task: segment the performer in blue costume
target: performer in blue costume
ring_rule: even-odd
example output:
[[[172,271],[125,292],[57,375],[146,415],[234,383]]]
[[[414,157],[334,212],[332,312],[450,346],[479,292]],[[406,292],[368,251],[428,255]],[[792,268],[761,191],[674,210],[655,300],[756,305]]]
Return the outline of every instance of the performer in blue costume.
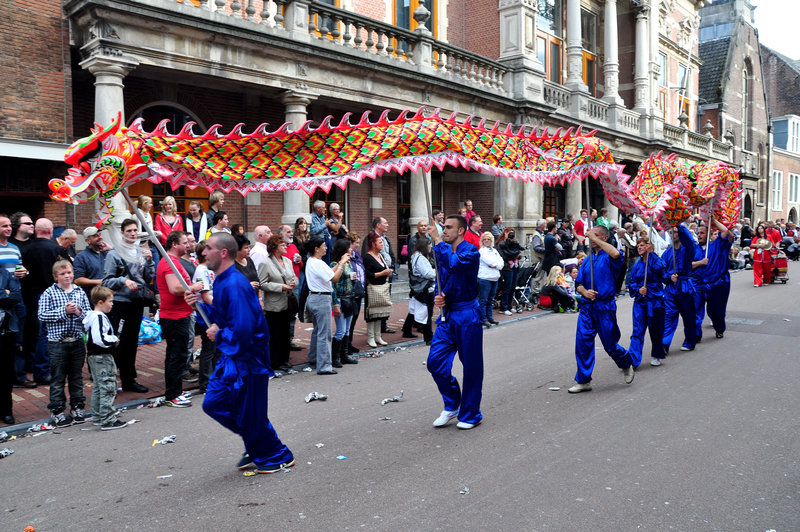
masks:
[[[633,327],[629,349],[634,367],[638,367],[642,360],[645,331],[649,330],[652,348],[650,365],[655,366],[660,366],[664,357],[663,343],[664,321],[663,286],[665,269],[661,258],[656,255],[648,237],[640,237],[637,241],[637,250],[640,256],[632,268],[629,281],[629,292],[634,301],[632,313]]]
[[[706,293],[704,284],[704,280],[707,273],[707,265],[709,261],[706,257],[706,246],[708,234],[706,225],[700,225],[697,230],[697,241],[693,258],[692,265],[691,279],[695,290],[694,294],[696,323],[695,332],[696,343],[702,342],[702,325],[705,315]]]
[[[185,299],[188,304],[200,304],[212,323],[207,330],[207,337],[215,342],[217,350],[221,352],[220,358],[209,379],[202,410],[222,425],[242,437],[246,450],[237,467],[242,470],[255,465],[257,473],[273,473],[296,464],[291,451],[281,442],[268,418],[269,346],[269,331],[256,294],[249,282],[233,265],[239,247],[231,235],[222,232],[211,235],[203,252],[207,265],[215,274],[212,304],[198,303],[200,297],[194,292],[186,292]]]
[[[679,313],[683,322],[685,339],[681,351],[693,351],[696,343],[696,313],[694,296],[695,291],[691,276],[693,259],[695,255],[695,245],[690,232],[685,226],[679,225],[671,230],[673,245],[662,254],[661,258],[665,266],[666,273],[665,280],[665,326],[663,342],[665,356],[668,352],[677,328]]]
[[[711,234],[711,239],[709,243],[708,256],[703,283],[707,313],[715,330],[716,338],[723,338],[726,327],[725,320],[727,304],[730,292],[730,277],[728,269],[728,258],[730,253],[733,237],[725,226],[713,219],[714,228]],[[703,324],[700,320],[698,327]]]
[[[595,337],[599,336],[605,350],[623,372],[626,384],[632,383],[635,374],[631,354],[618,343],[621,335],[616,318],[616,281],[624,260],[616,247],[608,243],[609,231],[603,226],[596,226],[586,233],[595,255],[592,259],[584,259],[576,279],[576,289],[583,298],[577,325],[575,351],[577,365],[576,384],[567,390],[571,393],[587,392],[592,389],[591,381],[595,360]]]
[[[432,424],[436,427],[444,426],[457,416],[459,429],[471,429],[481,422],[480,404],[482,395],[483,367],[483,330],[478,301],[477,279],[480,256],[476,247],[465,241],[464,236],[467,230],[467,223],[464,217],[452,214],[446,218],[441,236],[432,220],[428,230],[433,243],[441,287],[440,294],[434,297],[434,306],[445,309],[438,319],[427,362],[427,366],[444,400],[444,410]],[[463,389],[452,374],[452,365],[457,352],[463,367]]]

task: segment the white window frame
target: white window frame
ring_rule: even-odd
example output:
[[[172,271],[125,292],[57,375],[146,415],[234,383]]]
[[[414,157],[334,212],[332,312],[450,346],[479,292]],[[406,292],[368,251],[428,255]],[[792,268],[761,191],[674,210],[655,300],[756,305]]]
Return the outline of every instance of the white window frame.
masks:
[[[789,186],[788,197],[788,201],[794,203],[800,203],[800,174],[788,173]]]
[[[790,120],[790,135],[788,144],[788,148],[790,152],[796,153],[800,153],[800,123],[796,120]]]
[[[777,170],[773,170],[772,187],[770,201],[771,199],[771,210],[778,211],[782,211],[783,209],[782,199],[783,185],[783,171]]]

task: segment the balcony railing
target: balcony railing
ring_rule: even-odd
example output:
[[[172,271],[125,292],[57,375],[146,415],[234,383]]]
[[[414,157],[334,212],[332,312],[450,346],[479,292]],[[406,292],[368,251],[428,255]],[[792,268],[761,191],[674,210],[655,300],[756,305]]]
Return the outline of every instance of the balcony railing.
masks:
[[[544,102],[560,109],[568,109],[570,106],[570,100],[571,92],[562,86],[551,82],[544,82]]]
[[[496,93],[505,93],[505,77],[508,70],[500,63],[413,31],[408,30],[330,5],[307,0],[183,0],[183,3],[199,4],[199,8],[211,9],[221,15],[281,29],[291,32],[294,28],[287,27],[288,11],[307,6],[307,28],[310,39],[321,46],[340,46],[375,60],[405,65],[414,69],[429,64],[433,75],[473,86],[478,86]]]

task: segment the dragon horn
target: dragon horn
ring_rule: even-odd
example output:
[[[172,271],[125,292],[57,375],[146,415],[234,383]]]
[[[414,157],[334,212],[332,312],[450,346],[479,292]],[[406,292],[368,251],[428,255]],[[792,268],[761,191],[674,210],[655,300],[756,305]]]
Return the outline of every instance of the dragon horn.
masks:
[[[103,130],[99,124],[96,124],[98,129],[93,131],[91,136],[79,140],[72,144],[65,154],[64,160],[68,165],[73,166],[77,165],[80,161],[97,150],[104,140],[110,136],[117,133],[121,125],[121,112],[118,112],[117,116],[113,119],[109,127]]]

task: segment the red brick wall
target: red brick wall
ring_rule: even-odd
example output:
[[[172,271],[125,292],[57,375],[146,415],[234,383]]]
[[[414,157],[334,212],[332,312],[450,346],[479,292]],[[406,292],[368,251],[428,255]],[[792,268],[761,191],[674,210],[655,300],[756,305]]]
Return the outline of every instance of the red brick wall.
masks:
[[[800,100],[797,96],[800,92],[800,74],[772,52],[769,48],[761,46],[761,51],[763,62],[762,66],[769,100],[771,114],[775,117],[791,114],[800,115]]]
[[[3,66],[0,81],[0,136],[60,142],[70,141],[71,123],[71,82],[69,62],[68,25],[63,19],[59,0],[23,1],[17,0],[0,2],[0,40],[3,44],[0,48],[0,62]]]
[[[448,2],[447,8],[449,25],[447,29],[447,41],[451,44],[492,59],[498,59],[500,48],[499,16],[497,0],[461,0]]]
[[[488,229],[491,225],[491,220],[494,215],[494,181],[471,182],[445,181],[444,186],[444,206],[445,216],[452,214],[457,214],[459,209],[463,207],[466,199],[472,200],[474,211],[481,216],[484,223],[484,228]]]

